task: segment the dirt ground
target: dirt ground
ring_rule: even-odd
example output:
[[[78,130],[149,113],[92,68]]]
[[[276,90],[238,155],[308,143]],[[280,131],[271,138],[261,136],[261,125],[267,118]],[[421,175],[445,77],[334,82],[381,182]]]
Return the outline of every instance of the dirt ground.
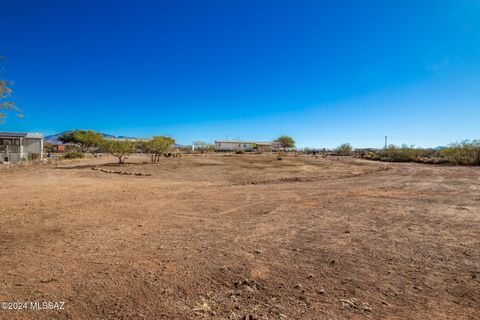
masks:
[[[480,168],[408,164],[390,164],[346,158],[287,157],[279,162],[274,155],[194,155],[165,159],[159,164],[142,163],[146,158],[134,157],[124,166],[108,165],[113,159],[88,160],[15,169],[0,168],[0,301],[35,302],[64,302],[64,310],[0,310],[0,319],[480,319]]]

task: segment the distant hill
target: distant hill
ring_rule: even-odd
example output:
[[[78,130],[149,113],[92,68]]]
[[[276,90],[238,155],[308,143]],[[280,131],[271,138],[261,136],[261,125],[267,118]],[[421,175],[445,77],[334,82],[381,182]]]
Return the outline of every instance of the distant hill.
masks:
[[[60,140],[59,142],[59,137],[63,135],[64,134],[74,131],[75,130],[70,130],[72,131],[67,131],[59,133],[52,135],[45,136],[44,139],[45,142],[59,145],[63,144]],[[109,134],[103,133],[101,133],[103,137],[103,138],[118,139],[134,140],[141,139],[136,137],[122,136],[117,136]],[[176,143],[171,147],[175,148],[186,147],[185,145],[181,145]]]
[[[67,131],[59,133],[53,135],[49,135],[44,137],[44,141],[48,143],[57,144],[63,144],[61,143],[63,142],[59,141],[59,137],[62,136],[62,135],[73,131],[74,130],[70,131]],[[104,138],[117,139],[137,139],[139,138],[124,136],[117,136],[109,134],[103,133],[101,133]]]

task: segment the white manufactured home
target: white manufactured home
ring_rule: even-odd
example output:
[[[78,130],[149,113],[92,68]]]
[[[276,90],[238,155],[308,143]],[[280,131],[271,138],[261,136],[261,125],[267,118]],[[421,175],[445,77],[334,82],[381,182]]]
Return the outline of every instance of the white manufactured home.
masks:
[[[25,159],[43,159],[43,134],[35,133],[2,132],[0,132],[0,163],[7,162],[19,162]]]
[[[274,151],[279,149],[279,144],[275,142],[263,142],[241,141],[215,141],[215,151],[222,152],[244,151],[249,152],[262,151],[266,152],[267,151]]]

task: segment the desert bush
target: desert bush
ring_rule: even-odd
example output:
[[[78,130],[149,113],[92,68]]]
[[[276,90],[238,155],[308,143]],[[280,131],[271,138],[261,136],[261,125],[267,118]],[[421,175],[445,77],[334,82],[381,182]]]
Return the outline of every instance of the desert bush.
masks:
[[[420,155],[420,151],[412,147],[407,147],[405,144],[400,147],[395,146],[391,145],[386,148],[382,150],[380,156],[381,160],[395,162],[411,162],[416,160]]]
[[[241,150],[238,150],[234,153],[237,154],[244,154],[245,152]]]
[[[351,144],[347,143],[344,143],[342,144],[336,148],[335,148],[334,152],[339,155],[347,156],[352,154],[353,148]]]
[[[480,140],[466,140],[461,142],[451,144],[446,148],[440,150],[416,148],[403,145],[400,147],[391,145],[384,149],[380,150],[373,150],[367,149],[363,150],[359,150],[359,155],[363,158],[374,160],[393,162],[417,162],[431,164],[438,164],[447,163],[461,165],[480,165]]]
[[[64,159],[75,159],[84,158],[84,154],[79,152],[68,152],[70,153],[66,153],[64,157],[66,158]]]
[[[430,159],[436,157],[441,157],[435,150],[431,149],[416,148],[412,146],[402,145],[401,147],[397,147],[392,145],[381,151],[380,157],[382,161],[401,162],[429,162],[424,159]]]
[[[446,148],[441,151],[441,153],[445,160],[452,164],[471,165],[480,165],[480,140],[474,140],[472,141],[467,140],[460,142],[451,144]]]
[[[416,148],[412,146],[403,145],[399,147],[397,146],[391,145],[386,148],[379,150],[373,150],[367,149],[363,150],[359,150],[359,155],[363,158],[374,160],[384,161],[391,162],[411,162],[434,163],[442,163],[441,155],[435,150],[431,149]]]

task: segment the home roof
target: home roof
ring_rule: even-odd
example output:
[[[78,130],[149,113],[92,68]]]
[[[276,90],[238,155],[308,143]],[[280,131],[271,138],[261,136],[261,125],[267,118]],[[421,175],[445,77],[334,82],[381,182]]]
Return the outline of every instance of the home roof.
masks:
[[[43,139],[43,134],[37,133],[30,133],[12,132],[0,132],[0,137],[7,138],[32,138]]]

